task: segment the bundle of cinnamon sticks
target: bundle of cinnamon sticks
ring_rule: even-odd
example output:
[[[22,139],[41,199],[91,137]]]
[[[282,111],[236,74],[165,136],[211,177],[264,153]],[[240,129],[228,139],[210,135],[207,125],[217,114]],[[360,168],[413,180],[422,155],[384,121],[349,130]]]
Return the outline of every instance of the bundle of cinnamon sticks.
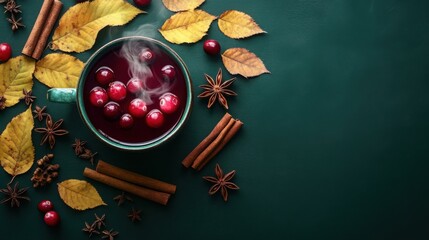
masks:
[[[46,46],[47,41],[50,34],[59,16],[63,3],[58,0],[44,0],[40,11],[31,32],[23,49],[22,54],[33,58],[37,60],[40,58]]]
[[[169,199],[176,191],[176,186],[172,184],[148,177],[114,166],[103,161],[99,160],[95,170],[86,167],[83,174],[84,176],[118,189],[155,202],[163,205],[167,204]]]
[[[232,118],[232,116],[227,112],[216,125],[207,137],[199,144],[186,156],[182,163],[186,168],[192,167],[194,169],[198,171],[202,169],[214,156],[216,156],[238,131],[242,126],[243,124],[240,120]]]

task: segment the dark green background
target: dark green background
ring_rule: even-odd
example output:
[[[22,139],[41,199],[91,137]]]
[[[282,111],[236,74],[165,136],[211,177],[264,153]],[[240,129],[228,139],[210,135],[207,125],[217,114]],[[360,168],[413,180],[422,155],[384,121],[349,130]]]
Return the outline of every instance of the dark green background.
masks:
[[[72,133],[59,139],[53,152],[56,156],[54,161],[61,164],[60,181],[72,178],[83,179],[82,172],[88,163],[75,157],[70,146],[75,137],[88,140],[90,148],[98,152],[98,158],[122,167],[177,184],[177,193],[166,207],[134,197],[135,202],[118,207],[112,199],[119,191],[91,181],[109,206],[81,212],[74,211],[61,202],[54,184],[44,189],[30,189],[31,202],[16,210],[0,205],[1,239],[60,239],[87,239],[82,230],[85,221],[92,222],[94,213],[107,215],[107,226],[120,232],[120,239],[374,239],[429,239],[429,140],[427,135],[429,131],[429,5],[428,1],[376,0],[273,0],[269,1],[229,0],[208,0],[200,8],[216,16],[229,9],[241,10],[251,15],[267,33],[242,40],[229,39],[220,32],[215,21],[206,37],[219,40],[223,48],[244,47],[257,54],[272,73],[249,79],[239,77],[233,86],[239,97],[230,98],[230,114],[246,123],[238,135],[201,173],[182,168],[180,162],[193,147],[208,133],[225,111],[218,105],[211,109],[206,108],[207,100],[195,99],[192,113],[185,127],[174,140],[157,149],[138,153],[125,153],[110,149],[95,139],[81,123],[75,106],[48,103],[45,98],[46,87],[35,80],[34,91],[37,96],[36,105],[46,105],[55,119],[65,118],[64,126]],[[139,16],[128,25],[101,30],[93,49],[76,56],[85,61],[93,51],[104,44],[146,23],[144,35],[166,42],[157,30],[172,13],[165,10],[159,0],[154,0],[146,15]],[[188,66],[195,85],[194,94],[202,92],[197,86],[205,82],[203,74],[215,75],[220,66],[224,69],[220,58],[211,58],[204,54],[201,41],[195,44],[183,45],[168,44],[180,54]],[[0,42],[11,42],[14,57],[19,55],[43,1],[17,0],[21,4],[26,28],[13,34],[4,18],[0,22]],[[231,193],[229,201],[225,204],[219,196],[210,197],[207,193],[210,186],[200,177],[212,174],[216,161],[227,171],[235,169],[237,173],[234,180],[242,189]],[[62,218],[61,226],[54,229],[45,226],[36,206],[41,199],[52,199]],[[23,102],[1,112],[0,125],[2,130],[13,116],[25,110]],[[133,225],[126,216],[132,206],[143,210],[142,221]],[[37,159],[50,151],[44,146],[39,146],[40,134],[33,133]],[[30,172],[16,178],[25,186],[30,186]],[[3,187],[11,178],[1,170],[0,177]],[[64,12],[75,0],[64,0]],[[224,70],[224,79],[232,77]]]

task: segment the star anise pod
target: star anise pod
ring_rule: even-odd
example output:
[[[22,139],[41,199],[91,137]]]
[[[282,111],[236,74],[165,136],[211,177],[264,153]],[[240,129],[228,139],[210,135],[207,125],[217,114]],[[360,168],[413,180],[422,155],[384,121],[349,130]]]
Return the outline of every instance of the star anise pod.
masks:
[[[90,238],[92,235],[93,234],[98,234],[96,235],[100,234],[100,232],[96,230],[95,226],[94,224],[90,225],[86,222],[85,223],[85,227],[81,230],[88,233]]]
[[[43,112],[46,110],[46,106],[43,106],[42,108],[36,105],[35,110],[33,110],[34,116],[34,118],[36,118],[40,121],[41,121],[45,118],[44,117],[48,115],[46,112]]]
[[[105,214],[104,214],[100,217],[96,214],[94,214],[96,219],[93,223],[92,225],[96,227],[98,228],[96,229],[101,229],[102,226],[106,227],[105,226]]]
[[[23,18],[15,19],[15,15],[13,13],[10,18],[7,18],[7,21],[12,25],[11,27],[13,31],[15,31],[19,29],[20,27],[24,27],[26,26],[21,23],[22,19]]]
[[[63,119],[58,120],[54,123],[52,119],[51,115],[48,114],[46,117],[46,127],[44,128],[35,128],[34,131],[39,133],[43,133],[44,134],[41,140],[41,145],[45,144],[48,141],[50,147],[52,150],[55,144],[55,138],[56,136],[60,136],[68,134],[68,130],[60,129],[61,124],[63,123]]]
[[[210,76],[206,74],[205,75],[206,79],[209,84],[201,85],[200,87],[205,90],[200,94],[197,96],[201,98],[209,97],[209,99],[207,107],[209,108],[213,105],[216,100],[217,99],[222,106],[226,109],[228,109],[228,104],[226,99],[224,95],[236,96],[237,94],[233,91],[229,89],[227,89],[235,80],[235,78],[230,79],[224,82],[222,82],[222,69],[220,68],[216,76],[216,80],[215,80]]]
[[[86,141],[81,140],[76,138],[75,141],[76,142],[72,144],[72,148],[74,149],[75,155],[79,156],[81,154],[84,152],[85,148]]]
[[[6,98],[4,96],[0,96],[0,110],[1,110],[5,109],[6,105],[5,107]]]
[[[209,194],[212,195],[219,191],[219,188],[222,196],[225,202],[228,198],[228,189],[237,190],[240,188],[235,184],[229,181],[234,177],[236,171],[234,170],[224,175],[222,170],[218,163],[217,165],[216,163],[215,171],[216,177],[209,176],[205,176],[202,178],[214,184],[209,190]]]
[[[85,159],[90,161],[91,165],[95,164],[94,163],[94,156],[97,155],[97,152],[93,153],[90,149],[84,149],[84,152],[81,154],[77,156],[80,158]]]
[[[126,195],[125,196],[125,192],[120,193],[122,194],[115,196],[117,197],[112,198],[116,201],[117,201],[118,206],[122,205],[125,201],[126,200],[132,202],[133,202],[133,199],[130,197]]]
[[[21,200],[25,200],[30,201],[30,198],[25,196],[24,195],[28,189],[28,187],[24,188],[18,188],[19,181],[14,185],[13,189],[10,185],[11,184],[7,184],[7,188],[1,189],[0,188],[0,192],[6,195],[6,198],[0,202],[2,204],[8,202],[10,202],[10,206],[13,207],[20,207],[20,202]]]
[[[24,95],[23,100],[24,98],[25,103],[27,106],[31,104],[31,103],[35,101],[33,100],[37,98],[34,96],[32,96],[32,90],[27,91],[26,89],[23,89],[23,93]]]
[[[17,13],[21,13],[22,11],[20,9],[21,5],[17,5],[15,1],[13,0],[9,0],[4,7],[5,9],[4,13],[9,12],[12,14]]]
[[[110,240],[114,240],[114,237],[118,235],[120,233],[116,231],[115,232],[112,228],[111,230],[103,230],[102,233],[103,234],[102,239],[108,238],[106,239]]]
[[[132,222],[138,221],[141,221],[141,215],[140,217],[141,211],[142,210],[135,210],[133,207],[132,209],[128,215],[128,219],[129,217]]]

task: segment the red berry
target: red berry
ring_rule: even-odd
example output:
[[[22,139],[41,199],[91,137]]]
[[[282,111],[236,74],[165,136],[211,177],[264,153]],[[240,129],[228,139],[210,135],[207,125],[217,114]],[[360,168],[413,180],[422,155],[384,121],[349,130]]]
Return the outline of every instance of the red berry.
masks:
[[[155,58],[155,54],[152,50],[148,48],[145,48],[140,52],[139,57],[140,62],[147,64],[149,64],[153,62]]]
[[[160,110],[164,113],[169,114],[173,113],[178,109],[179,105],[179,100],[177,96],[171,93],[164,93],[160,98],[159,104],[160,106]]]
[[[120,105],[117,103],[112,101],[110,102],[109,102],[104,106],[103,111],[104,116],[108,118],[109,119],[116,119],[120,116],[121,112]]]
[[[55,211],[49,211],[45,213],[44,217],[44,221],[47,225],[52,227],[57,226],[60,222],[60,218],[59,214]]]
[[[48,212],[52,210],[53,210],[53,203],[49,200],[44,200],[40,202],[39,203],[37,206],[39,210],[40,211],[44,213]]]
[[[138,6],[148,6],[151,2],[151,0],[134,0],[134,3]]]
[[[0,43],[0,61],[6,62],[5,61],[9,60],[12,54],[12,50],[10,45],[7,43]]]
[[[108,102],[109,98],[107,93],[106,90],[98,86],[96,86],[90,91],[89,95],[89,99],[92,105],[98,107],[102,107]]]
[[[128,81],[126,86],[128,91],[131,93],[138,93],[142,91],[143,87],[143,81],[141,79],[135,78],[133,78]]]
[[[160,110],[156,109],[152,109],[146,116],[146,122],[148,126],[154,128],[158,128],[162,126],[164,122],[164,118],[163,114]]]
[[[161,70],[162,72],[162,76],[163,74],[164,79],[169,80],[171,80],[175,78],[176,74],[175,68],[173,66],[169,65],[165,65]]]
[[[210,55],[216,55],[220,53],[221,47],[218,41],[211,39],[209,39],[205,41],[203,45],[203,48],[206,53]]]
[[[119,123],[120,127],[125,129],[130,128],[133,126],[134,122],[133,118],[130,114],[127,113],[123,114],[120,118]]]
[[[140,117],[144,117],[148,110],[147,107],[146,103],[141,99],[139,98],[134,98],[130,103],[128,109],[129,113],[134,117],[138,118]]]
[[[96,79],[100,84],[105,85],[113,81],[114,77],[115,77],[114,74],[113,70],[107,67],[100,67],[96,72]]]
[[[109,84],[107,91],[109,97],[114,101],[120,101],[124,99],[125,99],[127,91],[126,88],[125,84],[119,81],[114,81]]]

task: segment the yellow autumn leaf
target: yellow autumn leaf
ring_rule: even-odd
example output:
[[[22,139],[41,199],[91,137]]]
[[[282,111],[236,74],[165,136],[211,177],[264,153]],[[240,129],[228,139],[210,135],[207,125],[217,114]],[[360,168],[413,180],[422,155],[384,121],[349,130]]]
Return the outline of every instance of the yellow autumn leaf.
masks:
[[[171,11],[176,12],[183,11],[192,10],[200,6],[205,0],[162,0],[163,3],[165,7]]]
[[[0,95],[6,99],[5,104],[6,108],[12,106],[18,103],[23,96],[23,91],[24,89],[28,91],[32,89],[33,84],[32,75],[34,71],[35,67],[35,60],[32,59],[25,56],[20,56],[13,58],[9,59],[6,63],[0,64]]]
[[[230,48],[225,51],[222,55],[222,60],[227,70],[232,74],[239,74],[245,77],[254,77],[260,75],[264,73],[270,73],[266,68],[262,60],[253,53],[243,48]]]
[[[84,66],[84,63],[78,59],[68,54],[53,53],[47,55],[42,59],[36,62],[36,66],[34,74],[35,78],[41,82],[49,87],[54,88],[76,88],[79,78]]]
[[[95,0],[93,1],[87,1],[73,6],[65,12],[59,21],[59,24],[53,35],[51,47],[52,50],[61,50],[65,52],[82,52],[89,49],[94,45],[98,32],[106,26],[117,26],[126,24],[139,14],[144,13],[143,11],[135,7],[123,0]]]
[[[191,10],[189,11],[176,13],[168,19],[165,22],[159,31],[167,41],[178,44],[185,43],[194,43],[198,41],[204,37],[209,28],[211,24],[217,17],[213,16],[202,10]]]
[[[252,17],[245,13],[239,11],[233,10],[228,10],[223,13],[219,16],[218,23],[219,29],[227,36],[231,38],[237,39],[249,37],[258,34],[263,33],[267,33],[258,26],[258,25],[253,19]]]
[[[32,141],[32,130],[34,126],[34,120],[32,115],[31,106],[26,111],[13,118],[7,125],[5,129],[0,136],[0,159],[1,165],[8,174],[15,176],[27,172],[31,167],[34,161],[35,155],[35,150]]]
[[[62,182],[58,184],[58,190],[60,197],[64,202],[68,206],[76,210],[84,210],[94,208],[102,205],[106,205],[100,196],[95,188],[89,183],[83,180],[70,179]]]

